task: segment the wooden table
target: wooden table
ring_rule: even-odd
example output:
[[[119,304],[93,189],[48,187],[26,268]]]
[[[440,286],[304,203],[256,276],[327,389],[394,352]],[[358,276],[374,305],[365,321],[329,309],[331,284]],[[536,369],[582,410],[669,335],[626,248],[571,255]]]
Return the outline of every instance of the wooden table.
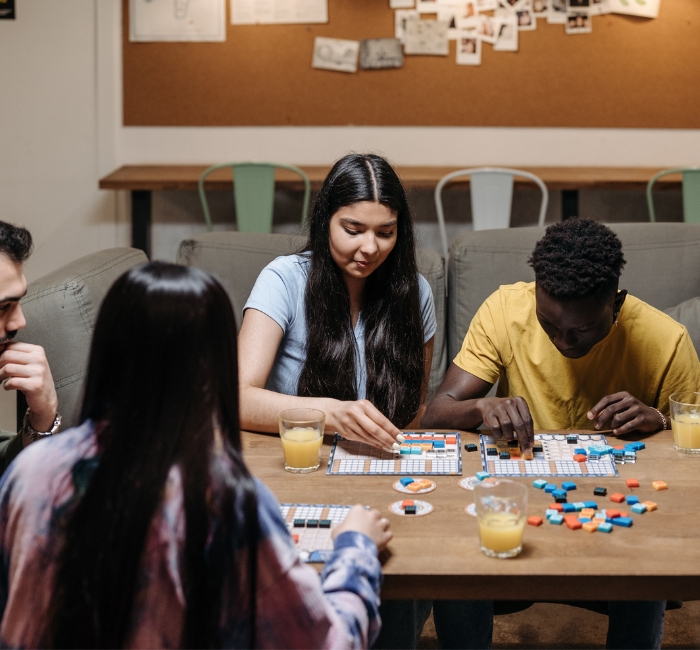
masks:
[[[208,165],[125,165],[99,180],[99,189],[122,190],[131,190],[132,212],[132,246],[144,250],[150,257],[151,203],[153,191],[170,190],[197,191],[199,177]],[[644,189],[649,179],[661,169],[654,168],[583,167],[529,167],[521,169],[535,174],[541,178],[550,190],[562,190],[562,219],[578,215],[578,191],[596,189]],[[397,170],[406,188],[434,189],[441,178],[460,167],[398,166]],[[232,189],[231,171],[223,169],[210,175],[205,183],[206,190]],[[314,188],[318,188],[329,170],[330,166],[302,166],[303,171],[307,174]],[[293,189],[301,189],[303,185],[298,176],[286,170],[281,169],[276,172],[276,179],[279,184]],[[681,174],[664,177],[658,181],[661,187],[681,187]],[[515,179],[517,184],[526,184],[530,181]]]
[[[633,516],[634,525],[629,529],[615,527],[610,534],[575,531],[545,522],[541,527],[526,526],[523,553],[513,560],[497,560],[480,554],[476,520],[463,511],[473,499],[472,493],[457,486],[460,477],[431,477],[437,484],[437,490],[421,497],[435,506],[434,512],[421,518],[400,517],[389,513],[387,505],[403,497],[391,487],[397,476],[329,476],[325,473],[331,438],[326,436],[321,470],[309,475],[295,475],[284,471],[281,445],[277,435],[243,433],[245,458],[254,473],[270,487],[281,502],[341,504],[361,503],[377,508],[389,518],[394,535],[383,562],[385,578],[383,598],[495,599],[532,600],[700,599],[700,456],[680,454],[673,449],[670,430],[643,439],[648,448],[639,452],[636,464],[618,465],[620,478],[573,478],[578,487],[569,500],[597,500],[599,507],[619,507],[606,497],[593,497],[593,488],[600,485],[612,492],[631,493],[659,504],[658,511]],[[552,496],[531,487],[529,491],[529,513],[543,516]],[[469,476],[481,469],[478,453],[463,452],[463,476]],[[670,485],[667,491],[653,491],[650,481],[662,479]],[[630,491],[625,485],[625,478],[638,478],[642,487]],[[476,434],[464,433],[462,442],[476,441]],[[516,479],[531,486],[530,479]]]

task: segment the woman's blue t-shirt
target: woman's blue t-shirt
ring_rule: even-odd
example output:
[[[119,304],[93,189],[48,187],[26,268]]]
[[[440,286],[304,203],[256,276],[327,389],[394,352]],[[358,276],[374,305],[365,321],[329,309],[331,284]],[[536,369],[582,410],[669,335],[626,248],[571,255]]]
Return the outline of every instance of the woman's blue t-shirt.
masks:
[[[244,311],[250,308],[260,311],[274,320],[282,328],[283,336],[266,387],[269,391],[296,396],[298,381],[306,359],[307,331],[305,318],[304,297],[310,260],[307,254],[278,257],[265,267],[260,274],[244,307]],[[432,292],[426,279],[419,274],[419,296],[425,343],[433,337],[437,327]],[[355,370],[358,400],[366,398],[366,364],[365,359],[364,322],[361,314],[353,331],[357,344],[356,366]]]

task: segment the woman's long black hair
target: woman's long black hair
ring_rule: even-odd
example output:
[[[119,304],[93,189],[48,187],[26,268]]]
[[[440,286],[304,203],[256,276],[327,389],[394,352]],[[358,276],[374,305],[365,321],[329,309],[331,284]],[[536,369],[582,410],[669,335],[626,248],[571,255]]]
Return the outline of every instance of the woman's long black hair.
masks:
[[[424,371],[423,334],[413,227],[410,212],[403,187],[395,171],[384,158],[374,155],[351,154],[339,159],[325,179],[315,202],[310,221],[308,241],[304,250],[312,254],[305,296],[305,311],[308,334],[307,357],[298,382],[298,394],[302,396],[330,397],[342,400],[357,400],[355,364],[356,345],[351,318],[349,294],[341,271],[332,258],[329,245],[329,226],[332,217],[340,208],[364,201],[378,202],[397,214],[397,237],[395,246],[383,264],[369,276],[364,286],[361,311],[365,326],[365,351],[367,370],[366,397],[399,428],[408,425],[417,413],[420,405]]]
[[[255,615],[255,569],[258,529],[255,485],[242,459],[239,425],[235,320],[229,299],[219,283],[202,270],[157,262],[134,267],[118,279],[104,299],[94,331],[82,417],[96,423],[99,453],[90,478],[79,482],[73,469],[76,497],[65,513],[61,531],[63,542],[42,643],[43,647],[76,648],[123,648],[132,626],[143,552],[154,515],[162,503],[166,481],[173,465],[180,468],[186,524],[184,551],[181,566],[186,604],[179,647],[204,648],[221,647],[222,600],[228,600],[232,585],[241,585],[235,607],[249,615],[252,646]],[[236,562],[235,548],[248,547],[248,562]],[[235,504],[242,505],[245,523],[234,521]]]

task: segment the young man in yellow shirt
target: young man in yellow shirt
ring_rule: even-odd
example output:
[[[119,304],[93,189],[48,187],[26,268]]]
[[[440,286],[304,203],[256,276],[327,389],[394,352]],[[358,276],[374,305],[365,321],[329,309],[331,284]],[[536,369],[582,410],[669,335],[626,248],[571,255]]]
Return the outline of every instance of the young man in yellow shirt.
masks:
[[[537,244],[529,261],[535,272],[536,282],[502,286],[484,302],[473,319],[460,350],[420,423],[422,427],[474,429],[484,423],[496,438],[512,439],[516,433],[523,451],[531,450],[535,429],[601,429],[607,425],[615,436],[633,431],[652,433],[669,427],[669,397],[673,392],[700,389],[700,362],[686,329],[668,316],[617,287],[624,263],[621,242],[611,229],[589,219],[572,219],[550,226]],[[610,603],[609,647],[660,648],[665,602]],[[498,381],[496,397],[486,397],[494,382]]]

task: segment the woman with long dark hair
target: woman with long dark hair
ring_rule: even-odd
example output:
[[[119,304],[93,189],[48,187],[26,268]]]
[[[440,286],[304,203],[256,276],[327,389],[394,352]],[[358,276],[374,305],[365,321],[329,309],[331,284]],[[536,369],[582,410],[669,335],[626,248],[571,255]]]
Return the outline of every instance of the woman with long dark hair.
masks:
[[[239,431],[235,321],[229,299],[220,284],[202,270],[162,263],[150,263],[133,268],[116,281],[104,300],[95,329],[80,426],[27,448],[6,471],[0,486],[0,645],[7,647],[102,648],[141,647],[158,648],[367,646],[378,633],[378,591],[381,572],[376,555],[391,537],[387,520],[358,506],[336,530],[336,551],[321,577],[334,583],[326,595],[315,571],[300,562],[273,495],[251,476],[243,461]]]
[[[403,187],[393,167],[380,156],[351,154],[338,161],[323,182],[310,219],[308,242],[301,254],[279,257],[262,271],[247,302],[239,338],[242,427],[257,431],[276,431],[278,412],[289,408],[310,407],[326,412],[326,429],[380,448],[392,448],[402,428],[417,424],[425,404],[436,326],[432,294],[427,281],[418,273],[411,216]]]

